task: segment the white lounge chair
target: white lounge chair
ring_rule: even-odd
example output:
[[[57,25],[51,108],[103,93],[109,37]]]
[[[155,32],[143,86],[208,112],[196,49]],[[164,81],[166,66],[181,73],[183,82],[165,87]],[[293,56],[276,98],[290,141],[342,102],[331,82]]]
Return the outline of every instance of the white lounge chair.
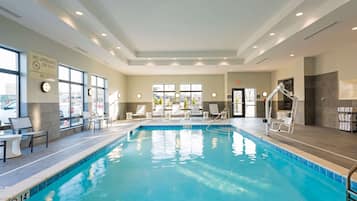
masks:
[[[32,124],[32,123],[29,117],[21,117],[19,118],[9,118],[10,123],[14,134],[20,134],[23,136],[30,137],[30,141],[29,146],[31,150],[31,152],[33,152],[34,138],[46,137],[46,148],[48,148],[48,131],[34,131]]]
[[[152,115],[152,116],[156,117],[160,117],[163,116],[163,110],[164,112],[163,107],[163,105],[156,105],[154,108]]]
[[[218,107],[218,104],[209,104],[209,112],[211,116],[219,116],[220,114]]]
[[[172,106],[172,110],[171,115],[174,116],[183,116],[184,112],[180,109],[180,105],[178,104],[173,104]]]
[[[200,108],[199,109],[199,105],[194,105],[192,106],[191,115],[194,116],[201,116],[202,114],[202,112]]]
[[[136,112],[136,113],[131,116],[135,117],[145,117],[146,111],[146,105],[137,105]]]

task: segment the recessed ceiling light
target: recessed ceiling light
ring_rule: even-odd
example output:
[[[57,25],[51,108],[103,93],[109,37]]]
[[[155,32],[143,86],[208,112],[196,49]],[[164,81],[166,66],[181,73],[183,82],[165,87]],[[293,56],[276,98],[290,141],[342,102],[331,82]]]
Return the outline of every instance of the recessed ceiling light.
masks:
[[[101,33],[101,36],[106,37],[108,35],[105,33]]]
[[[219,65],[224,66],[228,66],[230,64],[228,63],[229,62],[223,61],[222,62],[221,61]]]
[[[150,62],[149,62],[145,65],[150,66],[154,66],[154,63]]]
[[[352,30],[355,31],[357,30],[357,27],[353,27]]]
[[[259,47],[255,45],[255,46],[252,47],[255,49],[257,49]]]
[[[79,16],[82,16],[83,14],[84,13],[80,11],[76,11],[75,14]]]
[[[100,44],[97,38],[93,37],[92,40],[96,45],[100,45]]]
[[[198,66],[203,66],[205,64],[201,62],[196,62],[195,65]]]
[[[298,17],[303,15],[303,12],[300,12],[296,13],[296,16]]]
[[[171,62],[171,66],[177,66],[181,65],[177,62],[173,62],[172,64]]]
[[[268,35],[273,36],[276,34],[273,32],[272,32]]]
[[[117,46],[116,49],[120,50],[122,48],[119,46]]]
[[[292,57],[296,56],[294,54],[290,54],[291,58]]]

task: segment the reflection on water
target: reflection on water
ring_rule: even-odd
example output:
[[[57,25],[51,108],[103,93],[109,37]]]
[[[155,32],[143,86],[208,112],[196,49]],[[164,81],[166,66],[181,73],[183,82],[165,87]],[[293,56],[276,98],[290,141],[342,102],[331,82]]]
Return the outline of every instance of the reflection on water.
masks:
[[[198,157],[203,155],[203,137],[202,130],[180,130],[179,134],[180,136],[180,145],[181,145],[179,150],[180,156],[180,161],[183,161],[191,159],[195,157]]]
[[[153,130],[152,133],[152,148],[151,150],[153,163],[162,160],[172,159],[176,159],[176,157],[181,161],[189,160],[193,158],[203,156],[203,135],[202,130]]]
[[[107,155],[109,160],[115,162],[119,162],[119,158],[120,159],[122,155],[122,150],[123,152],[122,148],[123,146],[121,143],[121,145],[115,148],[110,152]]]
[[[232,153],[236,156],[245,155],[252,161],[254,161],[256,158],[256,144],[251,140],[247,138],[245,138],[240,134],[237,132],[233,132],[233,138],[232,149]]]

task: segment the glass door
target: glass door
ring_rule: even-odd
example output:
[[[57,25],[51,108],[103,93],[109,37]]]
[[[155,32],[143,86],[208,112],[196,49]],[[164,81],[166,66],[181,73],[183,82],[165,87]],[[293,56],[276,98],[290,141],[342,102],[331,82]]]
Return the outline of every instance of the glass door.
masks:
[[[245,93],[244,89],[232,89],[232,110],[233,117],[245,117]]]

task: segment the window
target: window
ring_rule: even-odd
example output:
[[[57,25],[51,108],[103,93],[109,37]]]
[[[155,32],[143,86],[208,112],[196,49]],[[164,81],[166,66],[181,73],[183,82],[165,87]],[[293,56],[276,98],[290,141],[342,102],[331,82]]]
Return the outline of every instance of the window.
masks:
[[[245,88],[245,117],[256,117],[256,89],[254,88]]]
[[[91,76],[91,85],[93,89],[92,98],[92,112],[96,113],[97,115],[102,116],[105,114],[106,114],[106,105],[105,107],[106,98],[107,82],[104,78],[96,76],[92,75],[94,76]]]
[[[153,92],[153,110],[156,114],[157,113],[163,114],[163,111],[166,110],[171,110],[173,105],[175,101],[175,85],[173,84],[156,84],[155,86],[154,84],[152,88]]]
[[[19,53],[13,50],[8,49],[0,47],[0,78],[1,82],[0,87],[0,124],[9,122],[8,118],[17,117],[19,113],[19,72]]]
[[[83,120],[82,120],[84,97],[84,74],[82,71],[76,70],[66,66],[60,65],[58,70],[59,84],[59,97],[60,119],[60,128],[66,128],[81,125]]]
[[[181,109],[191,109],[194,107],[202,108],[202,85],[200,84],[181,84],[180,87],[180,105]]]

